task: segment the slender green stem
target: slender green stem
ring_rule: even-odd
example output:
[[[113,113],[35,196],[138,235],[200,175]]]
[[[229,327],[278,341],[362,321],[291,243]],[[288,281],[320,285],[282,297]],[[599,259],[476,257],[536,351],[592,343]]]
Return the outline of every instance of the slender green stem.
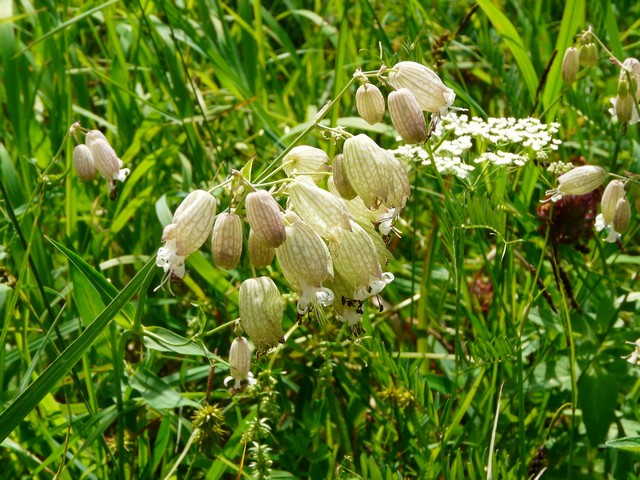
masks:
[[[333,107],[340,101],[342,97],[350,88],[352,84],[356,81],[356,77],[352,77],[336,97],[319,111],[315,118],[296,138],[290,145],[281,152],[279,156],[270,163],[265,169],[261,175],[257,178],[256,182],[261,182],[272,176],[278,169],[272,171],[275,165],[279,164],[286,155],[305,138],[309,133],[315,129],[320,122]]]

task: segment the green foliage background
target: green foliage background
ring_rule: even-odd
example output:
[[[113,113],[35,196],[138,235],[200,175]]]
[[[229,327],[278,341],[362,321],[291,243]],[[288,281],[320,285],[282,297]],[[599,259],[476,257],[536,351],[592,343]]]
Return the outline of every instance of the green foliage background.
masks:
[[[189,273],[174,295],[152,289],[161,279],[153,263],[163,227],[187,191],[214,186],[252,159],[259,174],[312,121],[319,108],[338,94],[357,68],[378,69],[380,50],[387,65],[409,58],[433,67],[458,96],[455,104],[478,116],[534,117],[560,123],[563,144],[553,160],[583,159],[615,173],[640,173],[637,125],[625,134],[607,113],[619,70],[604,58],[570,89],[561,83],[560,68],[563,52],[589,24],[618,59],[637,55],[640,8],[635,1],[430,2],[246,1],[187,0],[87,1],[0,1],[0,6],[0,300],[1,470],[3,478],[227,478],[252,475],[267,478],[524,478],[546,468],[543,478],[636,478],[640,471],[633,439],[623,449],[606,447],[604,441],[640,435],[638,367],[624,361],[639,335],[637,186],[630,189],[634,215],[621,249],[576,226],[572,232],[583,248],[553,243],[541,230],[535,207],[555,180],[533,161],[518,170],[496,170],[469,187],[418,165],[411,170],[413,196],[398,226],[403,236],[392,243],[394,281],[383,293],[384,312],[368,309],[360,342],[335,320],[296,325],[294,303],[288,302],[285,321],[287,344],[252,366],[259,385],[233,396],[223,386],[232,328],[216,328],[237,318],[237,287],[252,272],[247,261],[230,273],[214,267],[206,248],[188,258]],[[103,131],[132,173],[113,203],[102,185],[82,183],[72,171],[72,146],[67,130],[74,121]],[[328,115],[329,124],[372,135],[383,147],[395,147],[394,133],[385,126],[370,127],[356,117],[353,90]],[[201,443],[193,437],[195,414],[208,398],[221,422],[204,423]],[[314,132],[303,140],[334,155],[336,146]],[[284,293],[291,290],[275,266],[269,272]],[[554,276],[554,262],[566,273],[566,282]]]

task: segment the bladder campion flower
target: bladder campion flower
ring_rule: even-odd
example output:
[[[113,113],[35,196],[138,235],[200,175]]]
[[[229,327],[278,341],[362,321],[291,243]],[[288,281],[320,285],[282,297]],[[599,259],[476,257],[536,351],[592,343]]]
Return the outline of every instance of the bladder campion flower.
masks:
[[[640,365],[640,339],[639,339],[634,342],[631,342],[627,341],[626,343],[630,345],[634,345],[635,347],[634,351],[628,355],[621,357],[625,359],[630,363],[636,365]]]
[[[233,390],[237,391],[241,390],[244,381],[251,385],[256,383],[252,373],[250,372],[251,362],[251,358],[248,341],[243,337],[236,337],[232,343],[229,354],[229,363],[230,375],[224,379],[225,387],[230,381],[234,381]]]
[[[579,166],[562,175],[558,179],[558,188],[547,190],[546,195],[551,195],[551,197],[545,201],[551,201],[555,202],[560,199],[565,195],[583,195],[591,192],[600,186],[604,182],[606,175],[605,170],[599,166],[587,165]]]
[[[352,221],[351,231],[343,233],[341,242],[331,244],[331,253],[335,270],[339,273],[349,287],[352,293],[348,297],[357,300],[364,300],[379,293],[389,283],[393,280],[394,276],[388,272],[383,272],[378,257],[376,247],[369,235],[358,223]]]
[[[451,88],[445,86],[437,74],[424,65],[411,61],[402,61],[393,66],[389,71],[389,81],[396,89],[403,88],[407,88],[414,96],[423,111],[439,114],[444,114],[452,106],[456,96],[454,92]]]
[[[86,135],[85,143],[91,151],[94,161],[95,169],[107,180],[111,199],[115,199],[117,192],[117,185],[116,181],[124,182],[131,171],[127,168],[122,168],[123,164],[103,134],[98,130],[90,130]]]
[[[590,42],[582,45],[579,50],[579,64],[582,66],[586,66],[591,67],[596,66],[599,60],[599,55],[597,46],[594,42]]]
[[[277,287],[271,278],[263,276],[256,278],[250,278],[242,282],[239,291],[239,304],[240,322],[243,328],[252,339],[259,355],[265,353],[279,343],[284,343],[284,338],[282,334],[282,322],[284,309],[282,299]]]
[[[388,207],[403,207],[410,193],[410,186],[406,170],[402,163],[386,150],[380,147],[367,135],[359,134],[346,140],[344,144],[344,167],[349,181],[354,190],[363,201],[367,208],[377,208],[383,203]]]
[[[319,305],[326,306],[331,305],[334,299],[333,292],[322,285],[325,279],[333,275],[333,266],[328,248],[319,236],[293,212],[287,212],[286,217],[289,224],[286,228],[286,240],[276,251],[276,255],[281,268],[285,276],[300,296],[297,306],[297,313],[301,316],[308,312],[311,306]]]
[[[635,100],[640,100],[640,61],[634,58],[626,58],[622,64],[621,71],[619,75],[617,91],[617,97],[610,99],[613,107],[609,110],[615,118],[622,123],[634,124],[640,121],[640,113],[638,109],[638,105],[635,104]]]
[[[337,194],[345,200],[350,200],[358,196],[349,181],[344,166],[344,158],[343,154],[339,154],[334,157],[332,168],[332,175],[328,181],[329,184],[333,183]]]
[[[607,186],[604,191],[601,202],[601,213],[596,217],[595,226],[598,231],[606,229],[608,235],[605,241],[610,242],[616,242],[620,237],[621,231],[617,231],[614,227],[614,222],[619,200],[624,199],[625,195],[625,183],[619,180],[612,180]],[[619,208],[626,209],[622,203]],[[617,216],[623,215],[622,210]]]
[[[333,310],[338,320],[348,324],[353,334],[357,336],[363,331],[361,323],[363,312],[364,301],[352,298],[353,290],[349,285],[347,281],[336,271],[332,280],[328,284],[334,293],[336,298],[333,304]]]
[[[166,275],[159,287],[170,277],[183,278],[185,273],[185,258],[201,247],[211,232],[216,212],[216,200],[209,192],[202,190],[195,190],[187,196],[175,211],[172,222],[164,228],[162,240],[166,244],[158,250],[156,262],[157,266],[162,267]]]
[[[272,247],[266,244],[260,237],[256,236],[252,229],[249,231],[248,244],[248,252],[250,261],[255,268],[264,268],[271,264],[275,256],[275,248]]]

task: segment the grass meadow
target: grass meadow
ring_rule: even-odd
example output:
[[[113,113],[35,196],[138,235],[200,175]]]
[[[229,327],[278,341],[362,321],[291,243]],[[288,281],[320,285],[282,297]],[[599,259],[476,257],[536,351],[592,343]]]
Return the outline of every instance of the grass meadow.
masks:
[[[637,110],[639,71],[623,69],[621,61],[640,55],[640,4],[634,1],[354,1],[86,0],[0,0],[0,478],[118,479],[323,478],[348,479],[634,479],[640,477],[640,234],[640,137],[637,123],[616,121],[609,108],[623,119],[623,101]],[[325,151],[334,173],[321,171],[319,209],[338,174],[333,158],[362,133],[395,155],[406,171],[411,194],[388,234],[379,233],[376,221],[361,224],[375,244],[377,275],[395,279],[365,303],[335,293],[334,306],[315,305],[300,312],[301,287],[292,281],[281,246],[273,263],[258,269],[246,254],[249,230],[244,201],[253,187],[270,190],[283,210],[289,206],[290,175],[281,165],[284,154],[303,144]],[[358,68],[387,96],[394,88],[389,79],[400,60],[426,64],[455,94],[454,110],[425,113],[430,139],[408,146],[398,135],[388,114],[371,126],[357,112]],[[164,231],[185,196],[196,189],[212,192],[219,214],[233,207],[242,220],[243,257],[229,270],[216,264],[209,239],[186,259],[186,275],[165,277],[156,265]],[[284,306],[281,342],[263,354],[250,332],[252,380],[230,385],[229,347],[242,330],[238,324],[241,283],[258,276],[271,279]],[[74,166],[74,148],[85,141],[86,130],[100,130],[130,173],[114,194],[102,177],[83,182]],[[606,174],[579,196],[557,178],[582,164],[601,167]],[[595,229],[607,185],[616,178],[625,185],[604,231]],[[572,46],[592,51],[568,83],[563,81],[565,51]],[[357,249],[338,262],[341,241],[324,239],[336,270],[362,256]],[[564,197],[550,202],[546,191],[558,188]],[[342,323],[347,310],[361,322]],[[325,287],[339,282],[325,271]]]

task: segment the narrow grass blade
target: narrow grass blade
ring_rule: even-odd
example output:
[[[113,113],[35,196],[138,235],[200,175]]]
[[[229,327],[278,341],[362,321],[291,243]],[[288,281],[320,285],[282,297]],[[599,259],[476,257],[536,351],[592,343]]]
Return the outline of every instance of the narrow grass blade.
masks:
[[[155,267],[155,256],[153,256],[127,285],[115,297],[87,329],[55,360],[46,368],[44,372],[21,393],[10,404],[0,415],[0,443],[4,440],[18,425],[56,385],[71,369],[80,359],[119,311],[124,307],[140,287],[149,271]]]
[[[573,37],[584,24],[585,8],[585,0],[570,0],[566,2],[559,33],[555,48],[558,53],[549,72],[546,85],[542,97],[542,101],[544,108],[548,110],[547,118],[554,119],[558,107],[551,104],[556,101],[556,97],[559,95],[563,85],[561,72],[562,62],[564,56],[564,52],[573,42]]]
[[[526,48],[522,39],[513,25],[505,14],[489,0],[479,0],[478,3],[485,13],[493,25],[500,34],[511,51],[520,69],[523,78],[528,89],[531,101],[534,100],[538,84],[538,78]]]

